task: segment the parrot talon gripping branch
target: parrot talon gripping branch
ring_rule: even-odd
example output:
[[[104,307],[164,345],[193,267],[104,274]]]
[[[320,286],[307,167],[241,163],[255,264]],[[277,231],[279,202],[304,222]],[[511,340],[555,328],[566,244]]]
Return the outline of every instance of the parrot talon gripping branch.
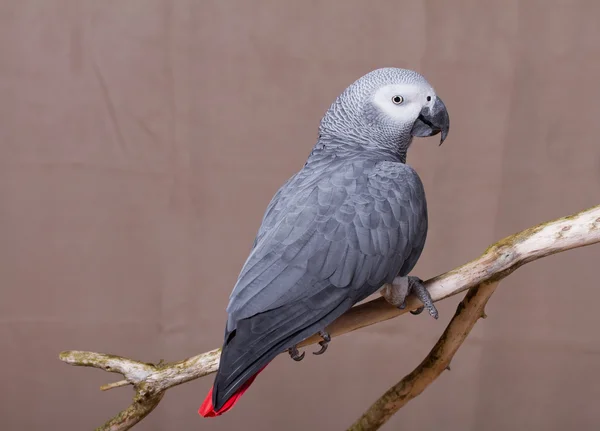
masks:
[[[313,352],[314,355],[319,355],[323,354],[327,350],[329,343],[331,340],[329,333],[323,330],[319,331],[319,336],[321,336],[322,340],[317,343],[321,346],[320,350]]]
[[[300,353],[297,347],[295,345],[288,349],[288,351],[290,356],[293,360],[298,362],[304,359],[305,355],[305,352]]]
[[[436,319],[438,319],[439,315],[437,309],[434,304],[430,294],[425,287],[423,280],[417,277],[409,276],[409,294],[414,293],[419,300],[425,305],[420,310],[416,310],[413,314],[420,314],[424,308],[428,309],[430,315]],[[403,302],[404,306],[406,303],[406,297]]]
[[[385,284],[380,291],[380,293],[388,303],[395,306],[401,310],[406,309],[406,301],[410,294],[414,294],[424,305],[415,310],[411,310],[411,314],[416,315],[420,314],[426,307],[431,316],[438,319],[438,312],[429,293],[425,287],[423,281],[417,277],[411,276],[408,277],[397,277],[390,283]]]

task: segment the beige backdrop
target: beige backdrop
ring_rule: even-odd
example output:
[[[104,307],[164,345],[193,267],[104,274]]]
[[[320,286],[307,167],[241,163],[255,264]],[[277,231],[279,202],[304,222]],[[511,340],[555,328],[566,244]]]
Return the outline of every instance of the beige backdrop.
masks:
[[[429,197],[431,228],[426,248],[414,273],[425,279],[462,264],[505,235],[600,203],[600,3],[595,1],[501,0],[488,2],[417,0],[303,2],[224,0],[1,0],[0,11],[0,430],[90,430],[130,403],[130,388],[101,393],[97,387],[119,378],[101,371],[69,367],[56,358],[61,349],[84,349],[121,354],[148,361],[180,359],[221,345],[227,297],[246,257],[268,201],[279,186],[303,164],[316,138],[318,121],[335,96],[360,75],[382,66],[409,67],[424,73],[447,104],[453,124],[448,141],[438,148],[436,138],[416,141],[408,160],[421,174]],[[600,426],[600,385],[599,284],[594,279],[600,257],[600,247],[589,247],[545,259],[522,268],[503,284],[488,306],[489,319],[481,322],[453,362],[453,368],[385,426],[385,430],[597,430]],[[343,430],[382,392],[417,364],[435,341],[457,305],[457,297],[440,305],[441,319],[437,323],[425,315],[389,321],[334,340],[327,354],[297,363],[282,355],[263,373],[235,409],[219,419],[202,419],[196,412],[212,382],[212,376],[173,389],[137,430]]]

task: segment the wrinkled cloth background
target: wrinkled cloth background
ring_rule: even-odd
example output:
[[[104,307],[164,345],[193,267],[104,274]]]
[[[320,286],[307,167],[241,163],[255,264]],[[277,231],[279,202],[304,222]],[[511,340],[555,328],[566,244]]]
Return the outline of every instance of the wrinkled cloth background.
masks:
[[[427,279],[478,256],[488,245],[511,233],[600,203],[600,3],[588,1],[510,0],[293,2],[226,0],[1,0],[0,17],[0,430],[83,430],[97,427],[131,402],[129,387],[100,393],[99,386],[121,377],[92,369],[70,367],[56,359],[60,350],[77,349],[113,353],[148,361],[177,360],[221,345],[227,299],[270,199],[280,185],[302,166],[316,138],[319,119],[333,100],[349,83],[372,69],[384,66],[409,67],[424,74],[447,104],[452,119],[448,142],[438,148],[438,138],[415,141],[408,159],[423,177],[430,209],[430,231],[425,250],[414,274]],[[383,428],[421,430],[597,430],[600,426],[600,384],[599,285],[596,278],[600,247],[587,247],[528,264],[503,282],[487,308],[489,318],[478,325],[445,374]],[[326,355],[295,363],[283,355],[273,362],[233,410],[219,419],[202,419],[196,412],[212,382],[212,376],[170,390],[162,402],[135,430],[343,430],[385,390],[419,363],[451,318],[459,297],[440,303],[441,319],[406,316],[335,339]]]

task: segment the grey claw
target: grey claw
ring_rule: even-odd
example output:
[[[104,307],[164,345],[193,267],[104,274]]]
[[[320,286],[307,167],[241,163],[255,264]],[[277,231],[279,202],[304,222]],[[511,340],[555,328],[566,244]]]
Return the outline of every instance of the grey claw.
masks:
[[[414,310],[411,310],[410,313],[414,315],[418,315],[421,314],[425,307],[423,306],[420,307]]]
[[[302,352],[302,354],[299,353],[299,351],[296,346],[293,347],[289,349],[289,354],[291,358],[295,361],[301,361],[305,356],[305,352]]]
[[[322,341],[318,343],[321,347],[320,350],[313,352],[314,355],[320,355],[324,353],[327,349],[328,348],[328,344],[326,342]]]
[[[418,298],[424,305],[424,307],[428,309],[430,315],[436,319],[438,319],[438,312],[429,293],[425,288],[423,284],[423,281],[416,277],[409,277],[410,291],[415,294]]]
[[[312,353],[315,355],[320,355],[324,353],[327,350],[329,342],[331,341],[331,338],[329,334],[325,331],[320,331],[319,334],[322,338],[323,340],[318,343],[321,347],[322,348],[318,351]]]

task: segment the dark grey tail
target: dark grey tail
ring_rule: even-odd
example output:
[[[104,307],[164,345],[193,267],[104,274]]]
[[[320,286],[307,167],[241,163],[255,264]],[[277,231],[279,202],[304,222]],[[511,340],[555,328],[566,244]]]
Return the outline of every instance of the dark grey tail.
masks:
[[[325,309],[316,310],[303,301],[293,303],[238,321],[236,329],[228,335],[222,349],[220,363],[213,386],[212,402],[216,411],[220,410],[230,398],[236,394],[248,380],[252,378],[279,354],[321,330],[338,318],[353,305],[353,301],[345,295],[340,295],[340,289],[332,288],[332,296],[339,294],[339,301],[328,301],[331,305]]]

